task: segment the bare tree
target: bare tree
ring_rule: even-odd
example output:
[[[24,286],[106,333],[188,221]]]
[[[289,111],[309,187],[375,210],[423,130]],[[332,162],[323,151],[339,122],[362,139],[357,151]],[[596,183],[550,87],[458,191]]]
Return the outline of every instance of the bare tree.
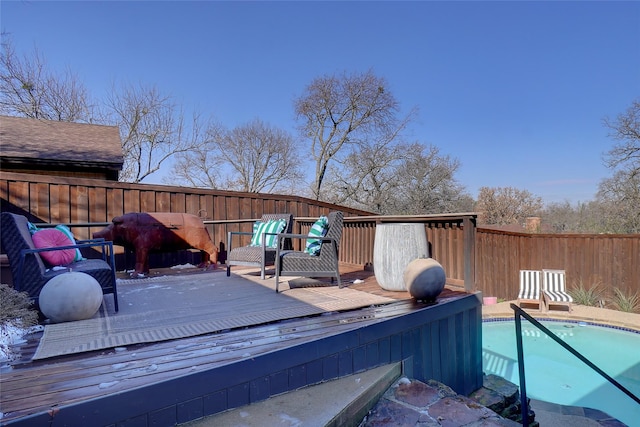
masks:
[[[640,174],[627,169],[623,169],[614,173],[613,177],[605,179],[600,183],[598,191],[596,195],[596,200],[602,213],[601,220],[601,227],[597,232],[612,233],[640,233]]]
[[[90,102],[88,92],[77,76],[67,69],[64,73],[57,74],[47,68],[45,61],[36,48],[31,55],[24,55],[21,59],[16,53],[9,38],[4,33],[0,58],[1,65],[0,90],[0,110],[2,114],[57,121],[76,122],[92,122],[92,109]]]
[[[382,145],[363,146],[360,151],[352,151],[346,158],[344,164],[350,166],[342,168],[330,166],[327,173],[324,187],[321,194],[321,198],[332,203],[348,206],[377,213],[385,212],[387,208],[386,199],[393,190],[396,181],[394,177],[400,158],[399,148],[396,146]]]
[[[607,118],[603,120],[604,125],[611,130],[609,136],[618,142],[608,152],[605,157],[605,164],[612,169],[623,169],[627,170],[627,175],[631,179],[640,174],[640,98],[634,100],[626,112],[621,114],[613,121]]]
[[[604,125],[610,129],[610,137],[617,141],[604,157],[605,165],[611,169],[614,173],[612,177],[604,179],[599,186],[599,190],[596,196],[596,201],[606,213],[601,232],[624,233],[640,233],[640,98],[633,101],[631,106],[614,120],[604,119]]]
[[[45,61],[36,48],[31,56],[18,57],[9,39],[4,37],[0,59],[2,63],[0,110],[3,114],[50,120],[74,122],[89,122],[119,125],[125,164],[119,178],[125,181],[139,182],[158,170],[163,163],[177,153],[186,151],[201,143],[191,128],[185,126],[183,114],[168,96],[162,96],[156,88],[124,86],[118,91],[113,89],[104,110],[100,111],[89,102],[88,91],[75,74],[68,70],[61,74],[56,74],[48,70]],[[197,126],[197,113],[192,126]]]
[[[193,185],[202,184],[210,187],[249,192],[270,192],[288,187],[302,179],[300,160],[294,139],[286,131],[270,126],[256,119],[248,123],[228,131],[219,126],[212,126],[207,133],[207,144],[196,150],[181,155],[176,167],[181,168],[176,174]]]
[[[301,96],[294,101],[295,113],[300,123],[300,131],[304,138],[311,140],[311,154],[316,163],[314,182],[312,191],[316,199],[320,199],[322,186],[329,163],[347,155],[344,148],[356,146],[365,147],[376,141],[379,145],[393,140],[409,121],[410,115],[403,119],[398,119],[399,105],[395,98],[388,89],[386,81],[370,72],[356,74],[328,75],[314,79]]]
[[[456,181],[454,176],[459,167],[459,160],[440,155],[438,148],[433,146],[423,146],[419,144],[410,144],[405,150],[404,158],[396,175],[398,182],[397,190],[388,196],[395,201],[396,211],[403,214],[428,214],[445,213],[459,211],[469,211],[463,205],[469,205],[470,196],[466,195],[463,186]]]
[[[543,224],[546,224],[544,232],[565,233],[596,233],[602,231],[601,210],[599,206],[594,202],[580,203],[573,205],[567,200],[567,201],[550,203],[546,205],[541,215]]]
[[[325,198],[335,203],[343,204],[381,214],[420,214],[439,213],[471,210],[473,203],[471,196],[465,193],[464,188],[453,178],[459,166],[459,162],[446,156],[441,156],[437,147],[414,143],[410,144],[400,143],[392,145],[375,145],[364,147],[359,151],[353,151],[347,158],[348,167],[343,170],[331,169],[327,181]]]
[[[521,190],[511,187],[481,187],[479,191],[476,209],[479,213],[478,220],[479,224],[490,225],[497,225],[524,224],[527,217],[540,215],[543,206],[542,199],[526,190]]]
[[[220,189],[224,187],[222,170],[224,167],[224,159],[220,154],[218,147],[213,141],[223,131],[220,125],[214,122],[209,122],[205,128],[198,127],[194,129],[194,133],[201,136],[202,143],[198,145],[191,150],[180,153],[176,156],[171,175],[162,180],[168,184],[184,184],[200,188]]]
[[[191,126],[186,126],[183,112],[174,102],[171,96],[161,94],[156,87],[151,87],[128,85],[123,85],[120,90],[114,89],[107,101],[107,108],[112,121],[116,123],[120,129],[124,159],[123,169],[120,176],[121,180],[138,183],[159,170],[162,164],[177,154],[190,151],[202,144],[201,135],[198,131],[200,117],[199,113],[194,113]]]

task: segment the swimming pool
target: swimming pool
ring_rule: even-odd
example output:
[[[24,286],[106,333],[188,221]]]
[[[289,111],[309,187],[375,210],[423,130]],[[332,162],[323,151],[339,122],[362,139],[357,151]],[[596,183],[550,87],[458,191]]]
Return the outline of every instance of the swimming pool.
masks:
[[[640,405],[607,381],[570,353],[527,321],[523,319],[522,326],[526,386],[528,397],[564,405],[588,407],[601,410],[631,426],[640,426]],[[640,397],[640,333],[581,322],[561,322],[548,320],[541,323],[636,395]],[[496,374],[518,385],[519,381],[514,320],[483,321],[483,369],[486,374]]]

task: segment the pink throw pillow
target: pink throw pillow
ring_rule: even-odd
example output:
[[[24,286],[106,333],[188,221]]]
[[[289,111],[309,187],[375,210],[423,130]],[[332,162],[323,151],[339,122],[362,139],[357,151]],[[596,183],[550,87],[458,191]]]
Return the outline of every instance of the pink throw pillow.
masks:
[[[73,243],[62,231],[55,229],[42,229],[32,235],[32,240],[36,248],[48,248],[73,245]],[[70,264],[74,261],[75,253],[75,249],[66,249],[64,250],[39,252],[39,254],[43,260],[51,266],[62,266]]]

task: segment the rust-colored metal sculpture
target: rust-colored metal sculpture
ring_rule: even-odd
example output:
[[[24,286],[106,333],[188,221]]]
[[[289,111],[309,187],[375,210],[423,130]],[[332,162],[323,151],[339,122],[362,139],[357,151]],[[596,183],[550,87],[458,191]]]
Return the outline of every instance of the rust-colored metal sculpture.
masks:
[[[180,213],[150,213],[129,213],[113,218],[112,223],[104,229],[93,234],[93,238],[103,238],[136,252],[135,272],[131,275],[135,277],[149,273],[148,258],[150,253],[180,250],[193,248],[202,250],[203,261],[198,267],[215,267],[218,260],[218,249],[211,240],[210,236],[201,219],[195,215]]]

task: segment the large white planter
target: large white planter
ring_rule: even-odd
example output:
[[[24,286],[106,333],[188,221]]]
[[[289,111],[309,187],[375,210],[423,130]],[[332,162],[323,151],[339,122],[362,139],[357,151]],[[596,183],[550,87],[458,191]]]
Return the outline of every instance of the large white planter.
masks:
[[[424,224],[420,223],[386,223],[376,225],[373,260],[374,264],[374,273],[377,281],[383,289],[393,291],[407,291],[402,275],[405,269],[410,262],[418,258],[425,258],[430,257]]]

